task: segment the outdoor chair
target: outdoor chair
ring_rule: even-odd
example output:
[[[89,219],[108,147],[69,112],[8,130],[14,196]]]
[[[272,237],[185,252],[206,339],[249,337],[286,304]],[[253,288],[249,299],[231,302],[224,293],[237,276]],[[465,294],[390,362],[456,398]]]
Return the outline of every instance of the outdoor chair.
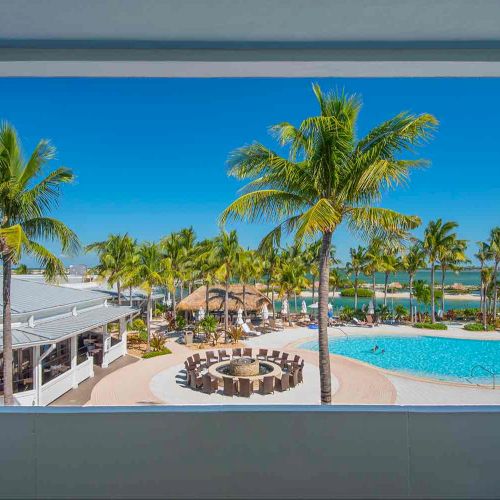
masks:
[[[218,351],[219,359],[220,362],[225,361],[227,361],[231,359],[229,355],[227,353],[225,349],[222,349]]]
[[[280,351],[276,350],[273,350],[271,355],[269,355],[267,359],[270,361],[275,362],[276,362],[279,360],[280,356]]]
[[[264,361],[268,359],[268,349],[259,349],[257,357],[257,359],[261,360],[265,360]]]
[[[353,323],[357,326],[364,327],[368,327],[370,328],[374,326],[373,323],[364,322],[357,319],[358,318],[353,317],[352,320]]]
[[[246,357],[252,357],[252,348],[244,348],[243,351],[243,356]]]
[[[294,355],[294,358],[292,362],[295,363],[299,364],[301,359],[299,355]]]
[[[289,375],[285,373],[283,373],[281,377],[282,378],[275,377],[275,387],[278,391],[283,392],[290,389],[290,383],[289,379],[290,379]]]
[[[239,396],[246,397],[250,397],[253,392],[253,383],[250,379],[246,378],[239,378],[238,383],[238,388]]]
[[[216,378],[214,378],[209,374],[207,373],[203,375],[202,380],[202,392],[206,394],[211,394],[217,391],[218,389],[218,382]]]
[[[196,390],[202,387],[203,382],[202,377],[196,370],[194,370],[190,372],[190,382],[191,388]]]
[[[299,380],[298,369],[293,369],[289,375],[289,383],[292,388],[296,387],[299,383]]]
[[[232,357],[241,357],[242,355],[242,349],[240,348],[233,348],[232,351]]]
[[[369,325],[378,326],[378,324],[375,320],[373,316],[369,314],[366,314],[366,324]]]
[[[261,334],[261,332],[254,330],[253,331],[247,323],[243,323],[243,325],[241,325],[242,330],[245,335],[258,336],[262,335]]]
[[[287,365],[288,361],[289,354],[285,352],[283,352],[281,356],[275,359],[275,363],[279,363],[281,367],[285,367]]]
[[[297,369],[298,377],[298,384],[303,383],[303,367],[301,366]]]
[[[263,395],[274,393],[274,389],[275,377],[272,375],[267,375],[269,376],[264,376],[262,380],[259,381],[259,392]]]
[[[206,354],[206,362],[207,366],[211,366],[213,364],[218,362],[218,358],[217,357],[214,353],[213,351],[207,351]]]
[[[205,359],[201,358],[200,354],[199,353],[195,353],[193,356],[193,359],[196,365],[199,366],[201,365],[202,361],[205,361]]]
[[[223,377],[223,391],[224,395],[233,397],[237,392],[237,383],[233,378],[229,377]]]

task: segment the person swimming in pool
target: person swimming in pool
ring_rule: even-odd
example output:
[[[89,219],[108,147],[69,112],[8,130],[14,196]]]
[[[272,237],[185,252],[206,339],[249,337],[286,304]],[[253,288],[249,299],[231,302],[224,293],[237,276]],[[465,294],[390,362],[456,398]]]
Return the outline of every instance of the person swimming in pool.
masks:
[[[371,352],[372,350],[372,353],[376,353],[378,351],[379,347],[380,346],[376,345],[372,348]]]

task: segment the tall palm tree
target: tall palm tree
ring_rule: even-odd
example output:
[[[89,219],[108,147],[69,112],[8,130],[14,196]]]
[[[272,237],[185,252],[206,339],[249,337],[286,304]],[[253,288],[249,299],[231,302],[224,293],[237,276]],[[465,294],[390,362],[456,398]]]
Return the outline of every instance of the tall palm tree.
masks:
[[[494,262],[493,269],[492,283],[493,289],[493,321],[495,325],[497,314],[498,290],[498,269],[500,261],[500,227],[496,227],[491,230],[489,244],[491,258]]]
[[[275,273],[279,260],[279,252],[275,245],[271,243],[259,246],[258,252],[261,256],[263,265],[263,272],[266,277],[266,294],[269,298],[269,293],[271,293],[271,302],[273,319],[276,319],[275,298],[275,288],[274,290]]]
[[[407,253],[403,256],[402,263],[403,267],[407,272],[409,276],[409,295],[410,317],[410,322],[415,320],[413,312],[413,285],[416,274],[418,270],[425,267],[426,263],[426,254],[422,247],[421,242],[417,242],[410,247]]]
[[[441,309],[444,314],[445,307],[445,292],[444,294],[446,272],[449,270],[458,271],[461,265],[469,261],[465,253],[467,246],[466,240],[460,240],[455,238],[445,246],[443,247],[439,253],[439,266],[441,270]]]
[[[319,114],[306,119],[297,127],[287,123],[278,124],[272,129],[282,144],[288,146],[289,157],[281,156],[258,142],[233,152],[229,160],[229,174],[238,178],[251,180],[242,195],[225,209],[220,218],[222,223],[234,219],[279,223],[266,238],[277,242],[283,233],[293,233],[298,244],[304,239],[320,236],[322,242],[319,260],[319,354],[322,403],[331,404],[331,379],[327,332],[328,314],[328,291],[332,235],[343,221],[352,229],[365,235],[384,235],[395,232],[401,236],[421,223],[418,217],[408,216],[376,206],[384,190],[399,185],[407,179],[410,169],[422,165],[422,161],[398,159],[399,154],[411,150],[428,137],[437,122],[430,114],[416,115],[401,113],[376,127],[359,141],[356,137],[356,123],[361,104],[357,96],[342,94],[323,94],[319,86],[314,84],[313,89],[319,108]]]
[[[376,273],[383,270],[383,260],[384,256],[383,249],[383,242],[381,238],[372,238],[368,246],[366,251],[363,270],[364,274],[372,277],[372,289],[373,293],[372,300],[374,309],[376,309],[377,302],[376,293]]]
[[[382,256],[381,263],[381,268],[384,273],[384,293],[383,306],[387,308],[387,298],[389,282],[389,278],[391,274],[396,272],[400,265],[400,261],[398,257],[394,252],[389,250]]]
[[[199,270],[198,276],[203,282],[206,288],[205,293],[205,312],[207,316],[209,313],[209,300],[210,286],[216,282],[216,278],[217,264],[214,260],[214,243],[213,239],[207,239],[198,243],[195,250],[194,264],[195,268]]]
[[[108,284],[112,287],[116,284],[118,297],[118,304],[121,305],[122,285],[127,273],[129,270],[128,266],[133,255],[136,243],[126,232],[124,235],[116,234],[110,234],[106,240],[90,244],[85,247],[85,252],[97,252],[99,259],[99,263],[96,267],[99,275],[106,280]]]
[[[481,280],[484,285],[484,304],[482,313],[483,323],[483,327],[486,331],[488,327],[488,300],[489,290],[492,284],[494,272],[494,269],[491,267],[483,267],[481,270]]]
[[[229,287],[231,280],[235,277],[238,266],[238,256],[241,252],[241,248],[238,241],[238,237],[235,230],[228,232],[222,230],[214,239],[213,255],[212,257],[217,266],[216,275],[224,284],[225,288],[224,311],[224,328],[227,333],[229,329],[229,316],[228,312],[229,294]]]
[[[246,306],[246,287],[251,281],[256,279],[256,277],[259,273],[259,268],[260,264],[257,260],[254,251],[250,250],[242,250],[236,255],[237,265],[236,273],[242,286],[242,306],[245,319],[247,315]]]
[[[480,309],[482,313],[485,307],[486,301],[485,284],[483,280],[483,274],[482,272],[489,257],[490,253],[489,245],[485,242],[477,242],[478,250],[474,257],[479,261],[480,265],[480,274],[481,278],[480,289]]]
[[[431,299],[431,322],[435,322],[435,272],[436,264],[441,253],[456,239],[456,235],[453,231],[458,225],[457,223],[452,221],[444,222],[440,218],[435,221],[430,221],[424,232],[423,247],[426,252],[431,268],[431,283],[430,287]]]
[[[59,220],[48,217],[48,213],[57,206],[63,185],[73,180],[73,174],[69,168],[60,167],[46,174],[42,172],[44,166],[55,157],[55,148],[46,140],[41,139],[26,162],[23,156],[19,139],[16,131],[10,124],[1,124],[0,129],[0,252],[3,268],[3,353],[4,405],[13,405],[13,377],[12,366],[13,360],[11,314],[11,287],[12,267],[25,253],[33,256],[44,270],[46,279],[52,280],[65,275],[65,269],[62,261],[39,242],[49,240],[59,242],[64,253],[76,252],[80,246],[75,233]]]
[[[308,268],[309,273],[313,279],[311,279],[312,285],[312,302],[314,302],[315,294],[315,287],[317,278],[319,274],[319,269],[318,265],[320,252],[322,243],[321,239],[312,242],[305,246],[304,250],[302,252],[302,258],[305,264]]]
[[[350,261],[346,265],[347,273],[354,276],[353,286],[354,284],[354,309],[357,310],[358,308],[358,297],[359,275],[363,270],[366,264],[366,248],[359,246],[356,248],[350,248]]]

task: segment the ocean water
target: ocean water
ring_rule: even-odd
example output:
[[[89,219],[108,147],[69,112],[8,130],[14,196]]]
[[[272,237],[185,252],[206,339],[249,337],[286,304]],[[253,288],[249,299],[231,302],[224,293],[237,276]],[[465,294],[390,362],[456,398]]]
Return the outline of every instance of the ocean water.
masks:
[[[451,285],[455,283],[460,283],[467,286],[480,286],[480,270],[466,270],[455,273],[448,271],[445,276],[445,285]],[[399,282],[406,285],[409,281],[407,272],[397,272],[390,275],[389,282]],[[416,274],[415,280],[423,280],[430,283],[431,279],[431,274],[430,270],[419,270]],[[383,284],[385,279],[384,273],[376,273],[376,284]],[[441,283],[441,272],[437,269],[436,272],[435,279],[437,283]],[[361,279],[367,283],[372,283],[372,276],[362,276]]]
[[[470,340],[420,336],[416,337],[389,336],[353,337],[329,340],[329,352],[366,362],[375,366],[390,370],[403,372],[411,375],[422,376],[441,380],[467,382],[467,380],[478,382],[491,382],[492,376],[487,370],[496,374],[500,374],[500,341]],[[317,351],[318,347],[316,340],[299,346],[302,348]],[[378,346],[377,350],[373,352],[374,346]]]

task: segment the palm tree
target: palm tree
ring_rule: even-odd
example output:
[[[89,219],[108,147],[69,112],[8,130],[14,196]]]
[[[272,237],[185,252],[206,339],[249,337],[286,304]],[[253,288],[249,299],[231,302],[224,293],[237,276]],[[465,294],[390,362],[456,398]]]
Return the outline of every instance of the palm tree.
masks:
[[[128,271],[128,266],[133,255],[136,242],[126,232],[124,235],[116,234],[110,234],[106,241],[95,242],[86,246],[84,251],[89,252],[96,251],[99,258],[99,263],[96,267],[100,277],[106,279],[108,285],[112,287],[116,284],[118,297],[118,304],[121,305],[121,295],[122,285]]]
[[[262,259],[263,272],[266,277],[266,294],[269,298],[269,293],[271,293],[272,314],[274,319],[276,319],[275,302],[275,291],[274,287],[275,275],[275,271],[279,261],[279,253],[275,245],[271,244],[259,246],[258,251]]]
[[[481,280],[484,285],[484,303],[482,313],[483,323],[483,327],[486,331],[488,327],[488,303],[487,305],[488,297],[488,293],[492,283],[493,279],[494,271],[492,267],[483,267],[481,270]]]
[[[445,292],[444,294],[446,272],[449,270],[457,271],[460,269],[460,265],[468,261],[467,257],[465,253],[467,246],[466,240],[460,240],[455,238],[446,245],[439,253],[439,264],[441,271],[441,309],[444,314],[445,306]]]
[[[28,266],[25,264],[19,263],[13,271],[16,275],[17,274],[21,275],[28,274],[29,270],[28,271]]]
[[[65,269],[62,261],[39,242],[49,240],[59,242],[64,254],[78,251],[79,243],[75,233],[59,220],[46,216],[57,205],[63,184],[73,181],[73,174],[70,169],[62,167],[45,174],[41,172],[43,167],[54,158],[55,150],[47,140],[40,140],[27,161],[24,160],[19,139],[16,131],[9,123],[0,126],[0,251],[3,267],[3,352],[4,405],[13,405],[13,378],[12,367],[13,361],[11,311],[11,286],[12,266],[19,261],[23,253],[32,255],[45,271],[45,279],[52,280],[65,275]]]
[[[423,304],[424,306],[428,306],[431,302],[431,292],[429,287],[427,283],[423,280],[416,280],[414,283],[414,295],[416,299],[417,303],[417,308],[419,304]]]
[[[211,239],[207,239],[198,243],[195,250],[194,265],[199,271],[199,277],[203,282],[206,287],[205,296],[205,312],[207,316],[209,313],[209,300],[210,286],[214,284],[216,280],[216,276],[217,264],[214,260],[214,241]]]
[[[442,219],[438,219],[435,221],[430,221],[424,232],[423,248],[426,252],[431,268],[431,283],[430,287],[431,299],[431,322],[435,323],[435,267],[440,255],[445,249],[451,245],[456,238],[456,233],[451,232],[459,225],[457,223],[451,221],[443,223]]]
[[[354,309],[357,310],[358,308],[358,295],[359,277],[360,273],[364,270],[366,263],[366,248],[359,246],[356,248],[350,248],[350,261],[346,265],[346,269],[349,274],[354,276]]]
[[[481,278],[480,291],[480,309],[482,313],[486,305],[486,301],[485,284],[483,280],[483,274],[482,272],[485,266],[486,261],[489,259],[490,252],[489,245],[485,242],[477,242],[478,250],[474,257],[479,261],[480,265],[480,274]]]
[[[255,285],[256,279],[262,275],[262,263],[257,253],[251,250],[242,250],[237,255],[237,274],[242,285],[242,305],[245,318],[247,316],[246,305],[246,286],[253,280]]]
[[[373,295],[372,299],[373,303],[373,307],[375,310],[377,305],[376,292],[376,273],[381,271],[383,268],[383,259],[384,255],[382,250],[383,242],[380,238],[372,238],[367,248],[365,256],[363,272],[367,275],[372,277],[372,285]]]
[[[422,247],[421,241],[412,245],[407,253],[403,256],[402,263],[403,267],[407,272],[409,276],[409,295],[410,317],[410,322],[415,320],[413,312],[413,284],[417,271],[426,266],[426,254]]]
[[[304,262],[308,268],[309,273],[312,278],[312,302],[314,302],[315,294],[315,290],[316,280],[319,274],[319,269],[318,264],[319,260],[319,256],[322,243],[320,239],[305,246],[305,247],[302,253],[302,258]]]
[[[163,257],[160,246],[154,243],[145,242],[140,245],[137,250],[137,259],[134,274],[134,279],[142,289],[146,292],[147,296],[146,325],[147,323],[147,351],[150,352],[151,322],[152,294],[155,287],[164,285],[166,281],[166,267],[172,276],[170,260]]]
[[[340,288],[344,286],[348,283],[348,280],[342,275],[338,269],[334,268],[330,270],[329,282],[329,286],[332,290],[332,308],[335,303],[335,297],[336,291]]]
[[[384,293],[383,306],[387,308],[387,299],[389,280],[391,273],[395,273],[398,269],[400,265],[400,261],[397,255],[391,249],[387,249],[387,251],[382,255],[381,264],[381,269],[384,273]]]
[[[495,325],[497,313],[498,289],[498,268],[500,261],[500,227],[496,227],[491,230],[490,237],[489,246],[491,258],[494,262],[493,271],[492,281],[493,291],[493,321]]]
[[[322,242],[319,259],[319,353],[322,403],[331,404],[331,379],[327,332],[328,314],[328,293],[330,262],[330,250],[333,233],[342,222],[346,222],[351,229],[362,234],[383,236],[395,233],[401,236],[421,223],[418,217],[408,216],[376,206],[384,190],[398,185],[406,180],[410,169],[422,165],[421,161],[397,159],[400,153],[411,150],[428,137],[437,122],[430,114],[416,115],[401,113],[378,126],[358,141],[356,137],[356,122],[361,105],[358,97],[344,94],[323,94],[319,86],[314,84],[313,88],[319,107],[319,115],[305,119],[298,128],[288,123],[277,124],[272,130],[289,150],[288,158],[280,155],[257,142],[233,152],[229,160],[229,174],[241,179],[252,179],[243,194],[221,213],[222,224],[230,220],[264,221],[279,223],[265,238],[274,242],[280,240],[282,233],[294,233],[296,243],[320,235]]]
[[[231,280],[236,274],[238,266],[238,256],[241,251],[237,234],[235,230],[228,232],[222,230],[214,239],[213,255],[212,257],[217,266],[216,275],[224,284],[225,288],[224,311],[224,329],[227,334],[229,327],[228,303],[229,301],[229,287]]]

